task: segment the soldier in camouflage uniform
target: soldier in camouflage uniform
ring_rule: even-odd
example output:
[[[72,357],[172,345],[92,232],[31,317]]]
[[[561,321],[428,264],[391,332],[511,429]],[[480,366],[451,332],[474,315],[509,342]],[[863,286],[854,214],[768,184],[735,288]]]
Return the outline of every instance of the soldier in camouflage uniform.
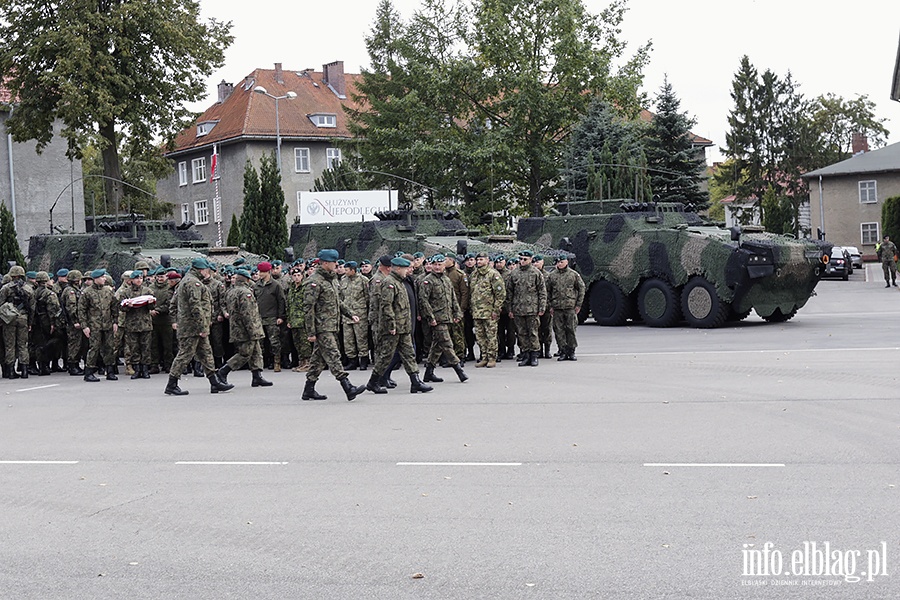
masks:
[[[497,334],[497,324],[503,309],[506,298],[506,285],[502,277],[492,266],[487,254],[482,252],[476,256],[476,267],[469,278],[470,298],[470,306],[474,322],[476,340],[481,353],[481,357],[475,368],[487,367],[495,368],[498,355]]]
[[[293,346],[297,353],[296,358],[298,365],[292,369],[296,372],[305,372],[309,369],[312,352],[312,345],[306,338],[305,316],[303,302],[304,298],[305,274],[305,267],[301,265],[292,268],[290,275],[292,281],[287,293],[286,301],[287,319],[287,328],[292,338]]]
[[[116,361],[115,342],[115,335],[118,330],[118,305],[115,299],[115,291],[107,284],[105,269],[96,269],[91,274],[92,283],[81,295],[78,308],[79,314],[78,321],[82,327],[82,332],[88,340],[89,345],[84,372],[84,380],[90,382],[100,381],[94,374],[99,366],[105,366],[107,380],[118,380],[113,367]]]
[[[219,380],[227,383],[227,375],[233,370],[238,369],[248,364],[252,374],[252,387],[266,387],[274,385],[262,377],[263,361],[260,342],[265,336],[254,292],[251,286],[251,273],[245,269],[237,269],[234,275],[235,283],[228,289],[225,300],[225,309],[229,315],[230,325],[230,341],[234,344],[236,352],[218,371]]]
[[[507,261],[505,256],[501,254],[494,258],[494,268],[501,276],[507,288],[504,304],[498,323],[498,359],[511,359],[515,357],[515,349],[516,337],[514,320],[509,317],[510,307],[509,281],[512,271],[507,268]]]
[[[61,313],[61,308],[57,294],[53,291],[48,272],[41,271],[36,274],[35,303],[35,312],[31,330],[32,346],[35,350],[35,358],[40,376],[51,375],[50,364],[55,331],[58,319]]]
[[[551,358],[550,351],[553,339],[552,317],[549,302],[549,293],[548,296],[548,302],[543,308],[544,312],[539,319],[538,335],[539,351],[539,357],[548,359]],[[545,263],[543,255],[537,254],[533,257],[532,267],[540,272],[544,279],[545,287],[546,287],[549,273],[544,268]]]
[[[5,351],[4,376],[11,378],[28,378],[29,352],[28,331],[33,319],[35,305],[33,289],[25,281],[25,270],[20,266],[16,265],[11,267],[8,276],[11,280],[0,288],[0,305],[8,302],[15,310],[10,312],[9,320],[4,319],[3,326],[3,340]],[[17,376],[15,365],[17,357],[19,362],[19,370]]]
[[[141,306],[133,306],[128,301],[141,296],[152,296],[151,289],[144,284],[143,272],[135,269],[132,273],[129,286],[119,291],[117,298],[119,305],[119,327],[124,331],[125,355],[130,359],[133,372],[130,379],[150,379],[149,368],[151,360],[151,343],[153,324],[151,310],[155,308],[155,303],[148,303]]]
[[[391,274],[381,282],[378,303],[377,328],[374,333],[376,353],[373,373],[366,387],[377,394],[386,393],[380,382],[381,376],[386,373],[396,351],[400,357],[411,382],[411,393],[428,392],[434,389],[420,381],[412,340],[412,318],[409,295],[404,280],[412,263],[408,259],[399,257],[391,259]]]
[[[447,362],[455,371],[460,381],[464,383],[468,378],[461,366],[450,336],[449,325],[462,323],[463,314],[449,278],[445,274],[445,256],[438,254],[431,258],[432,272],[423,278],[419,285],[419,312],[424,323],[428,323],[432,330],[432,342],[427,355],[425,366],[424,382],[443,382],[442,378],[436,377],[433,370],[442,357],[446,358]]]
[[[259,278],[255,288],[255,292],[264,329],[266,333],[266,340],[268,347],[268,353],[272,355],[273,369],[276,373],[281,371],[281,338],[280,327],[286,318],[286,311],[284,291],[283,287],[271,279],[271,263],[264,261],[257,265]]]
[[[337,285],[335,269],[338,259],[337,250],[325,249],[318,253],[319,265],[314,274],[309,278],[304,287],[304,307],[306,318],[307,339],[314,344],[310,367],[307,373],[307,380],[302,396],[302,400],[323,400],[328,398],[314,390],[320,373],[327,367],[339,382],[349,402],[366,390],[365,386],[354,387],[350,381],[347,372],[342,368],[337,336],[341,314],[348,316],[355,322],[359,321],[358,315],[354,315],[341,303]]]
[[[188,395],[188,391],[179,389],[179,378],[194,356],[200,361],[211,386],[211,393],[230,390],[235,386],[223,382],[218,378],[208,337],[212,318],[212,301],[208,288],[201,282],[210,275],[211,265],[205,258],[199,257],[193,260],[191,268],[182,279],[173,296],[174,312],[176,321],[173,325],[177,333],[178,341],[178,353],[172,363],[165,393],[169,395]]]
[[[149,374],[160,374],[161,367],[167,371],[174,358],[174,332],[172,328],[172,319],[169,309],[169,305],[173,295],[174,284],[170,284],[167,272],[160,267],[155,274],[153,284],[150,288],[150,292],[156,299],[156,303],[151,309],[150,314],[152,318],[151,351]]]
[[[212,318],[209,337],[214,359],[214,366],[219,367],[224,363],[225,321],[228,315],[226,307],[225,292],[226,291],[225,284],[217,277],[214,265],[210,277],[204,282],[207,286],[210,292],[213,308]]]
[[[445,268],[445,276],[449,279],[462,312],[468,311],[468,300],[469,296],[468,287],[468,278],[463,270],[459,268],[459,265],[455,254],[450,253],[445,256],[444,266]],[[464,364],[466,353],[466,345],[464,327],[462,320],[450,324],[449,328],[455,352]]]
[[[343,333],[344,351],[349,360],[346,370],[367,370],[369,363],[368,328],[368,305],[369,301],[368,286],[368,280],[357,274],[358,264],[354,261],[348,261],[345,265],[346,275],[340,280],[339,289],[342,301],[352,314],[359,316],[358,323],[347,317],[343,317]]]
[[[568,258],[565,255],[558,257],[554,271],[547,276],[547,293],[552,315],[554,332],[559,346],[560,355],[558,361],[568,360],[573,361],[577,360],[574,355],[577,346],[576,331],[578,320],[578,314],[581,309],[585,294],[585,285],[580,275],[568,267]]]
[[[538,366],[539,346],[538,338],[539,318],[544,312],[547,301],[546,288],[543,275],[533,267],[531,263],[533,255],[531,251],[526,250],[519,253],[519,264],[510,277],[507,290],[510,297],[510,317],[514,319],[519,343],[523,356],[518,366]]]
[[[70,376],[83,376],[84,372],[79,365],[86,352],[87,341],[82,331],[82,327],[79,320],[78,309],[79,300],[82,292],[81,286],[82,274],[79,270],[70,270],[67,277],[68,284],[62,291],[60,299],[63,317],[66,321],[66,357],[68,372]]]
[[[898,252],[897,246],[890,240],[888,235],[884,235],[882,243],[878,247],[876,253],[882,264],[884,277],[886,283],[885,287],[897,286],[896,281],[896,274],[897,270],[895,257],[897,256]]]

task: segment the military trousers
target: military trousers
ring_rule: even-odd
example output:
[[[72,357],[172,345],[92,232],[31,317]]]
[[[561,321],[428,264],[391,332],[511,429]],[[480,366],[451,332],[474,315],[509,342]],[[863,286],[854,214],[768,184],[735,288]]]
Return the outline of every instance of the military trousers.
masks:
[[[577,347],[576,331],[577,325],[577,316],[574,309],[554,309],[552,318],[554,334],[560,349],[565,348],[573,350]]]
[[[291,334],[294,347],[296,351],[296,358],[300,361],[308,361],[312,354],[313,345],[308,340],[305,331],[305,327],[298,328],[291,328],[288,330]]]
[[[508,312],[504,312],[499,316],[498,327],[498,351],[502,354],[511,353],[515,353],[516,333],[515,324],[514,320],[508,316]]]
[[[536,351],[540,350],[538,335],[540,317],[537,315],[521,315],[516,314],[514,317],[515,330],[518,340],[520,351],[525,352]]]
[[[281,360],[281,335],[280,326],[274,323],[269,324],[263,324],[263,328],[265,333],[266,352],[279,361]]]
[[[551,344],[553,339],[552,335],[555,330],[553,323],[553,318],[548,309],[544,314],[539,317],[539,328],[538,332],[539,344]]]
[[[882,263],[884,278],[887,284],[892,283],[896,281],[896,271],[897,271],[895,262],[893,260]]]
[[[5,363],[9,365],[15,363],[17,357],[20,364],[26,365],[30,362],[29,351],[28,320],[26,315],[19,315],[15,320],[3,326],[3,339],[5,350]]]
[[[211,324],[209,336],[210,344],[214,357],[223,357],[225,352],[224,345],[224,322],[221,322],[214,320]]]
[[[175,333],[172,327],[172,321],[168,318],[153,320],[153,329],[151,335],[151,355],[150,364],[169,366],[174,358],[174,339]]]
[[[233,341],[235,348],[235,354],[228,359],[227,364],[232,370],[237,370],[247,364],[251,371],[258,371],[263,369],[263,358],[259,340],[249,340],[247,341]]]
[[[482,358],[496,360],[498,357],[498,337],[497,332],[498,322],[491,319],[474,319],[474,330],[476,341],[479,347]]]
[[[73,325],[68,327],[66,332],[67,338],[67,362],[79,364],[86,352],[87,341],[81,329],[76,329]]]
[[[449,332],[451,337],[454,350],[457,355],[465,358],[466,346],[464,328],[464,322],[449,323]]]
[[[115,365],[117,356],[116,347],[116,336],[112,330],[105,330],[91,329],[88,341],[89,346],[85,365],[90,367],[111,366]]]
[[[451,366],[461,362],[454,349],[454,345],[450,333],[450,324],[444,323],[440,323],[431,327],[432,335],[432,343],[426,361],[432,365],[437,365],[443,355],[446,359]]]
[[[348,373],[343,369],[341,361],[341,354],[339,349],[337,332],[321,332],[316,334],[316,340],[313,344],[309,370],[307,372],[307,381],[317,381],[321,373],[328,368],[334,377],[339,380],[347,377]]]
[[[127,331],[124,333],[125,353],[130,365],[141,364],[151,365],[151,346],[152,330],[146,331]]]
[[[418,366],[415,360],[415,353],[412,342],[412,338],[410,333],[393,335],[385,334],[380,336],[376,344],[375,355],[374,371],[380,375],[384,375],[394,356],[395,352],[399,353],[400,358],[405,370],[409,374],[418,373]]]
[[[347,322],[343,322],[343,342],[345,355],[350,359],[368,357],[369,350],[367,337],[368,327],[368,323],[367,319],[360,319],[359,323]]]
[[[185,336],[178,338],[178,353],[174,359],[169,373],[171,377],[178,379],[185,370],[192,359],[196,357],[203,367],[204,371],[207,376],[211,374],[215,371],[214,360],[212,351],[208,336]]]

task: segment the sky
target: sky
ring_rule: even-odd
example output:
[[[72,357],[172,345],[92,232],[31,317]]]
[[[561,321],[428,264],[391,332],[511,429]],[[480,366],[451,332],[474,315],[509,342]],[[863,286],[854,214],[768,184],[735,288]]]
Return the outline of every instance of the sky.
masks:
[[[728,113],[734,105],[730,96],[731,82],[744,54],[760,73],[768,69],[782,77],[790,72],[801,93],[810,98],[829,92],[850,100],[865,94],[875,104],[876,117],[884,119],[890,133],[888,143],[900,142],[900,102],[890,100],[890,88],[900,40],[900,3],[893,0],[857,0],[851,4],[805,0],[629,0],[620,38],[629,44],[628,54],[649,40],[653,45],[642,88],[653,100],[667,76],[681,104],[681,110],[698,121],[692,131],[716,144],[707,150],[707,162],[722,160]],[[290,3],[280,0],[253,0],[249,12],[247,0],[200,0],[202,17],[232,22],[235,40],[226,53],[225,65],[209,78],[207,99],[189,107],[201,112],[216,100],[216,85],[222,80],[235,84],[256,68],[271,68],[280,61],[286,70],[321,69],[323,64],[342,59],[347,73],[357,73],[369,63],[364,41],[374,21],[377,0],[337,0]],[[406,21],[421,4],[420,0],[393,0],[394,5]],[[582,0],[590,13],[599,14],[609,3],[604,0]]]

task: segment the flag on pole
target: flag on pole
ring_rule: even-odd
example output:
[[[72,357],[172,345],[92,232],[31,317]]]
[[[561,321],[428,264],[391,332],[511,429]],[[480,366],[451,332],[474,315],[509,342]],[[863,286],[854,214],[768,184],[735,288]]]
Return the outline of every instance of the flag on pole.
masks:
[[[211,160],[211,164],[210,177],[209,182],[211,183],[216,179],[217,161],[218,156],[217,145],[214,144],[213,148],[213,152]]]

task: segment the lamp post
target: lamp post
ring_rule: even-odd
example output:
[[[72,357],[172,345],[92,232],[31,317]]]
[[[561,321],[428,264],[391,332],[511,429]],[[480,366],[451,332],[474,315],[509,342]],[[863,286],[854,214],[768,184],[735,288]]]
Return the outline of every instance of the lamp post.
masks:
[[[278,104],[279,100],[296,98],[296,93],[292,91],[288,91],[284,96],[276,96],[270,93],[262,86],[256,86],[253,91],[273,99],[275,103],[276,121],[276,135],[278,170],[280,176],[282,173],[281,146],[280,125]]]

